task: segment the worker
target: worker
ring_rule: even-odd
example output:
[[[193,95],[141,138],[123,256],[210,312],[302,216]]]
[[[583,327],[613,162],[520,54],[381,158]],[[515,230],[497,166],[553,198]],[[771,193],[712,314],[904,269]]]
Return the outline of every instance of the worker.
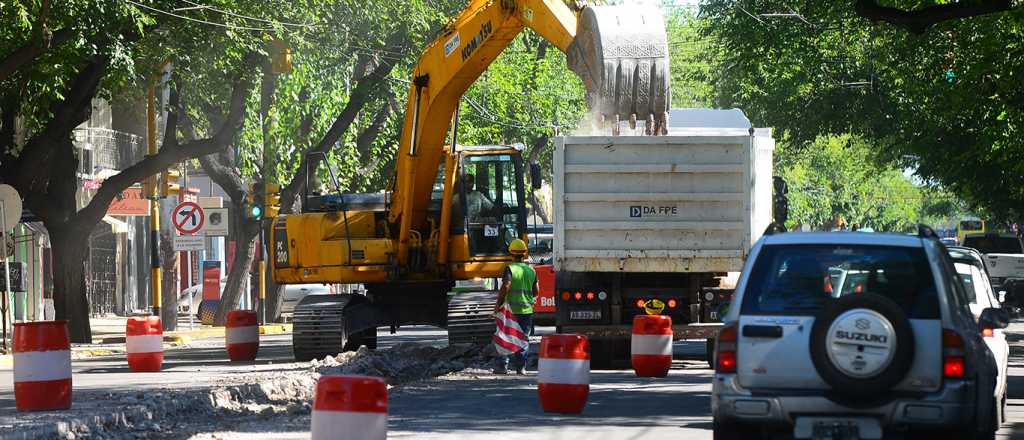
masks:
[[[510,243],[508,248],[515,261],[510,263],[505,269],[497,303],[495,307],[495,312],[499,311],[506,303],[526,336],[531,336],[533,332],[533,302],[539,291],[539,285],[536,273],[532,267],[525,262],[527,255],[527,244],[518,238]],[[511,359],[511,367],[520,375],[524,374],[529,348],[527,344],[527,348],[510,356],[506,356],[499,359],[495,369],[495,373],[502,374],[507,373]]]
[[[488,199],[486,195],[476,189],[475,182],[475,175],[467,173],[464,178],[464,185],[466,190],[467,208],[467,216],[471,223],[478,221],[484,212],[490,212],[493,208],[493,203]]]

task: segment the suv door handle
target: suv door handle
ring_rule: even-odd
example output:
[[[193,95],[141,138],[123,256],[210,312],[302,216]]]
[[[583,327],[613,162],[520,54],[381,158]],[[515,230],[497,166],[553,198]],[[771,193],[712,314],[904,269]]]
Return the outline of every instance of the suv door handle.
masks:
[[[781,338],[783,335],[783,330],[781,326],[775,325],[743,325],[742,333],[744,337],[776,338]]]

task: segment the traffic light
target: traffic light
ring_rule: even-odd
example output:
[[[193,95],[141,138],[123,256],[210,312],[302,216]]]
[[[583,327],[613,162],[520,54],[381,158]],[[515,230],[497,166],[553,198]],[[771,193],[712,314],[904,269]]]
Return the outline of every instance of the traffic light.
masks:
[[[264,195],[265,215],[269,218],[273,218],[277,216],[280,210],[280,192],[281,190],[280,185],[272,183],[266,183],[264,189]]]
[[[260,186],[257,182],[250,185],[250,190],[247,196],[247,204],[249,207],[249,218],[257,220],[262,220],[264,213],[264,205],[263,194],[260,190]]]
[[[160,197],[165,198],[171,195],[179,195],[181,192],[180,179],[181,175],[180,171],[173,169],[169,169],[161,173]]]
[[[156,196],[156,191],[157,179],[156,174],[148,177],[143,180],[142,185],[142,192],[144,198],[149,199]]]

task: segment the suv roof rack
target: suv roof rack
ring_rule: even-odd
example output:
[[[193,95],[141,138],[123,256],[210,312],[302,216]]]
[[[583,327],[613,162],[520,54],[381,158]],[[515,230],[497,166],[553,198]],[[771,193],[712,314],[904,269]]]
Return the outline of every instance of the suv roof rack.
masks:
[[[787,232],[785,226],[775,222],[771,222],[762,235],[768,236],[777,234]]]
[[[918,230],[917,234],[919,238],[939,240],[939,236],[934,230],[934,229],[927,225],[923,224],[918,224],[917,226]]]

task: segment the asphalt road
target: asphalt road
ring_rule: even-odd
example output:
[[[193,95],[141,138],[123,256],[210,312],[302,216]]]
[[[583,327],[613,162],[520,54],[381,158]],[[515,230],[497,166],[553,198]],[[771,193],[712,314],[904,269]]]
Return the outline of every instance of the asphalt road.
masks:
[[[534,376],[496,376],[489,374],[459,374],[394,387],[389,393],[389,438],[430,439],[589,439],[660,439],[667,438],[712,439],[709,411],[710,372],[699,358],[704,346],[699,342],[676,344],[677,356],[689,359],[676,361],[668,377],[659,379],[637,378],[629,371],[593,372],[591,392],[584,414],[577,416],[551,415],[542,412],[537,399]],[[75,412],[97,411],[89,397],[115,392],[172,388],[182,389],[209,387],[231,375],[259,371],[307,370],[308,364],[291,363],[290,334],[263,337],[259,362],[233,365],[226,360],[220,340],[198,340],[190,348],[167,351],[164,370],[158,373],[131,373],[121,356],[74,361]],[[284,414],[261,419],[225,420],[211,431],[195,434],[194,439],[309,439],[309,415]],[[1024,439],[1024,324],[1015,324],[1012,335],[1009,420],[999,434],[999,438]],[[0,370],[0,427],[44,419],[52,413],[18,413],[14,411],[11,370]],[[397,335],[380,334],[380,346],[384,348],[403,341],[445,345],[445,332],[427,327],[404,328]]]

